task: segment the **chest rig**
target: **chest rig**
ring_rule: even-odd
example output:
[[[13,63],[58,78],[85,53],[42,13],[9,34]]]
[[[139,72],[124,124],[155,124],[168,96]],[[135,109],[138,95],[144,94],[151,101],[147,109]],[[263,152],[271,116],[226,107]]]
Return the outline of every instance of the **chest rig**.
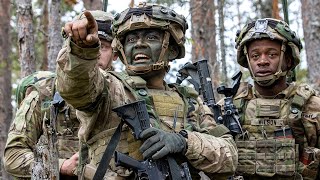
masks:
[[[183,129],[187,129],[191,131],[192,129],[191,125],[187,121],[187,113],[189,109],[189,103],[190,99],[196,95],[190,89],[173,84],[169,84],[166,88],[168,90],[163,90],[147,89],[145,80],[138,76],[130,76],[125,73],[109,72],[123,82],[124,86],[130,91],[136,100],[145,100],[146,102],[148,112],[151,118],[151,125],[158,128],[165,130],[165,131],[178,132]],[[141,141],[138,141],[134,139],[131,133],[128,133],[128,147],[129,155],[137,159],[142,159],[142,155],[138,150],[141,145]]]
[[[77,134],[79,126],[79,122],[76,117],[75,109],[69,105],[67,105],[60,95],[56,92],[55,94],[55,76],[38,82],[32,85],[39,93],[41,105],[41,115],[42,119],[44,118],[49,119],[52,117],[56,117],[56,129],[59,157],[60,158],[66,159],[70,158],[73,154],[77,152],[79,148],[77,147],[79,146]],[[55,98],[59,99],[59,103],[55,105],[52,112],[49,107],[54,103]],[[56,114],[53,116],[50,114],[52,113]]]
[[[254,98],[251,87],[249,86],[245,95],[235,100],[235,103],[239,110],[241,116],[241,122],[244,133],[236,138],[236,143],[238,148],[239,160],[237,171],[240,175],[251,176],[273,177],[276,175],[291,178],[299,171],[299,154],[306,145],[307,141],[305,136],[303,124],[301,122],[303,107],[307,101],[315,93],[310,89],[297,86],[293,87],[294,89],[285,97],[276,99]]]

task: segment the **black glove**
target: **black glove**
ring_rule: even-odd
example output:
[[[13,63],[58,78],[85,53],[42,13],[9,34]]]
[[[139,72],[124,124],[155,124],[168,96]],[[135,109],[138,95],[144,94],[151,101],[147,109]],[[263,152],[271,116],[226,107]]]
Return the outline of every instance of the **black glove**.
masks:
[[[170,153],[175,153],[184,152],[186,149],[186,139],[180,134],[176,133],[172,133],[166,132],[162,130],[151,127],[145,130],[140,134],[140,138],[145,139],[145,140],[141,147],[140,148],[140,152],[141,150],[144,159],[151,157],[153,158],[151,159],[159,159],[169,154]]]

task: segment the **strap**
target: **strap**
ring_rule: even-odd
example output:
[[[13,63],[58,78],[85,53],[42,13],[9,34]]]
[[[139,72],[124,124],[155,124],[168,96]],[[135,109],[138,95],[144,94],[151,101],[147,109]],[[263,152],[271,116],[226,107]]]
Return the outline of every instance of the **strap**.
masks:
[[[121,133],[122,131],[123,121],[121,121],[118,126],[115,132],[111,138],[99,164],[99,165],[93,178],[93,180],[102,180],[108,168],[110,161],[117,146],[119,142]]]

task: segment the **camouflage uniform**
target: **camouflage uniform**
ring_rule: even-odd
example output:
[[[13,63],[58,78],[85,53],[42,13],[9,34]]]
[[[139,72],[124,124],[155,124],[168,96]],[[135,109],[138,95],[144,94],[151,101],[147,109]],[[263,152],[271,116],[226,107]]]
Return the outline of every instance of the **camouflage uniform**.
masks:
[[[8,137],[4,158],[6,170],[13,176],[21,178],[30,178],[32,164],[34,161],[34,148],[40,137],[43,133],[43,123],[44,111],[42,106],[44,102],[51,102],[54,92],[56,92],[55,85],[55,74],[51,72],[39,71],[34,76],[24,78],[21,82],[33,84],[31,81],[35,79],[39,80],[30,92],[26,93],[27,89],[17,89],[17,103],[21,105],[11,126]],[[78,135],[79,121],[76,117],[75,110],[71,105],[66,104],[60,108],[57,120],[57,128],[59,160],[59,167],[60,169],[63,162],[74,154],[79,151],[79,140]],[[93,15],[98,25],[98,32],[99,38],[111,42],[113,38],[110,27],[113,19],[111,14],[98,10],[96,11],[90,11]],[[78,171],[74,171],[75,176]],[[26,98],[24,94],[28,94]],[[59,177],[64,179],[65,177]],[[82,18],[78,16],[77,18]]]
[[[271,97],[262,96],[253,86],[247,83],[242,83],[234,100],[241,116],[241,123],[244,133],[236,137],[236,143],[238,148],[239,162],[237,169],[237,174],[242,176],[246,179],[320,179],[317,174],[319,170],[320,150],[320,143],[319,139],[320,127],[320,120],[319,116],[320,108],[320,99],[312,88],[304,83],[300,85],[295,83],[289,84],[287,88]],[[247,68],[251,71],[251,75],[256,83],[267,88],[271,84],[281,76],[286,76],[287,72],[281,70],[278,64],[278,72],[274,75],[269,75],[266,77],[255,77],[249,62],[248,48],[246,46],[248,42],[264,38],[282,41],[281,49],[280,62],[281,65],[283,60],[285,49],[291,49],[294,67],[300,62],[299,53],[302,47],[300,41],[286,23],[282,21],[267,18],[258,20],[248,24],[237,36],[238,60],[239,64]]]
[[[187,145],[188,147],[186,152],[182,158],[187,159],[192,166],[192,172],[193,179],[201,178],[195,173],[202,171],[212,177],[226,179],[226,177],[234,172],[237,162],[237,155],[235,145],[231,136],[225,132],[227,132],[224,126],[218,126],[213,119],[213,115],[207,106],[204,106],[201,100],[193,89],[185,88],[173,85],[165,84],[165,90],[151,89],[146,87],[146,81],[139,76],[128,75],[127,73],[105,72],[99,70],[96,66],[99,47],[93,48],[80,48],[69,38],[66,43],[66,45],[61,51],[57,61],[58,65],[57,71],[58,75],[58,90],[68,103],[72,104],[77,110],[77,116],[81,122],[81,126],[79,130],[79,138],[89,146],[89,153],[90,165],[96,168],[99,164],[106,147],[120,120],[116,113],[111,110],[114,108],[147,97],[150,99],[147,105],[156,117],[158,117],[156,121],[152,122],[152,126],[171,132],[178,132],[183,129],[188,131]],[[174,38],[180,49],[180,58],[184,56],[184,36],[186,23],[184,17],[183,19],[173,11],[163,6],[155,5],[146,7],[153,16],[158,16],[158,21],[144,15],[140,20],[150,19],[154,21],[149,23],[150,27],[142,27],[145,28],[159,28],[161,25],[170,27],[170,33]],[[141,142],[134,139],[130,129],[125,126],[122,131],[120,141],[116,149],[136,159],[142,159],[139,149]],[[116,167],[112,159],[105,177],[107,179],[133,179],[133,173],[127,169],[120,167]],[[137,16],[123,18],[129,12],[137,12],[144,8],[140,8],[127,9],[118,17],[113,25],[113,32],[118,28],[122,30],[128,27],[134,28],[136,26],[125,23],[127,26],[122,29],[121,24],[129,19],[135,21]],[[147,71],[151,69],[136,70],[124,60],[123,52],[118,52],[127,69],[126,69],[129,74],[133,74],[140,70]],[[120,36],[116,36],[112,44],[117,44],[117,50],[121,51],[120,44]],[[160,61],[158,67],[163,67],[168,65],[166,61]],[[168,13],[168,20],[166,23],[161,16]],[[176,124],[174,125],[174,118],[176,118]],[[174,21],[178,23],[172,23]]]
[[[10,127],[7,141],[4,154],[4,164],[7,171],[9,173],[15,177],[20,178],[25,178],[30,179],[32,165],[34,161],[34,148],[43,132],[43,123],[44,113],[47,112],[47,119],[49,116],[44,104],[49,103],[52,99],[55,89],[55,74],[50,72],[40,71],[34,75],[30,75],[36,79],[41,79],[37,82],[32,84],[32,89],[28,95],[24,98],[25,90],[17,96],[18,103],[22,101],[16,114],[16,116]],[[62,163],[78,151],[78,139],[77,134],[79,126],[79,122],[76,117],[75,110],[72,106],[66,104],[62,107],[59,110],[57,121],[57,130],[59,158],[59,167],[61,167]],[[27,77],[20,82],[26,81]]]

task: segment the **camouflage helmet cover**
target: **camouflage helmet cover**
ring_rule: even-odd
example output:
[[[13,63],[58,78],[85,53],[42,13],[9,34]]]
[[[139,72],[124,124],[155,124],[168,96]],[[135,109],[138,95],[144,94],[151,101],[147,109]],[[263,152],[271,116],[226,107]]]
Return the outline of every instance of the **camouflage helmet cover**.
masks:
[[[291,30],[286,22],[280,20],[269,18],[259,19],[250,23],[245,26],[239,34],[238,33],[236,39],[237,59],[238,63],[242,66],[248,68],[247,58],[244,52],[244,47],[248,42],[262,38],[266,38],[278,40],[287,45],[291,48],[292,52],[293,59],[294,59],[292,68],[296,67],[300,61],[300,52],[302,48],[301,42],[299,38],[294,31]]]
[[[173,10],[161,5],[156,4],[152,4],[140,3],[138,8],[129,8],[120,13],[115,16],[115,20],[112,27],[113,36],[118,40],[118,44],[122,40],[127,32],[132,31],[137,29],[141,29],[152,28],[161,29],[169,32],[174,39],[175,43],[179,46],[179,56],[175,59],[183,58],[185,54],[185,49],[184,45],[185,41],[185,33],[187,28],[188,30],[188,25],[184,16],[178,14]],[[117,45],[113,47],[116,52],[119,50],[119,46]],[[119,55],[121,59],[121,54],[119,54]]]
[[[89,11],[95,19],[98,25],[98,32],[99,38],[101,38],[111,42],[113,40],[111,28],[112,23],[114,19],[112,14],[104,11],[98,10],[91,10]],[[81,15],[79,19],[80,19],[83,15]]]

